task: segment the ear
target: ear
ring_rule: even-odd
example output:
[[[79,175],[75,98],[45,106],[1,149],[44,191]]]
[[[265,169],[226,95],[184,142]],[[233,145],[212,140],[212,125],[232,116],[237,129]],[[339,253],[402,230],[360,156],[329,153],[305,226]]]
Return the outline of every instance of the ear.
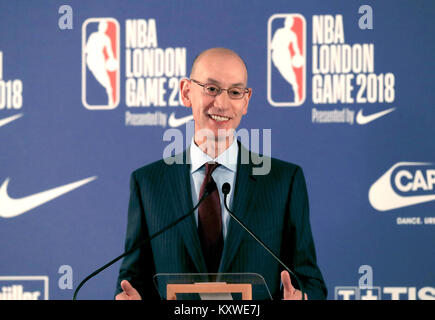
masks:
[[[252,90],[253,89],[249,88],[248,87],[249,91],[245,97],[244,96],[245,102],[245,106],[244,106],[242,114],[245,115],[247,114],[248,109],[249,101],[252,95]]]
[[[191,107],[192,106],[190,98],[190,81],[187,79],[185,78],[180,81],[180,93],[183,104],[187,107]]]

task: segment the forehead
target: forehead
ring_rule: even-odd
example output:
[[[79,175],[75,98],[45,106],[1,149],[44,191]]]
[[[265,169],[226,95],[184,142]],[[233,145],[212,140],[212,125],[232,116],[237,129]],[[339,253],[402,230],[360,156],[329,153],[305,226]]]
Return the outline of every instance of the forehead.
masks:
[[[216,51],[214,52],[206,53],[202,56],[199,57],[191,76],[198,78],[197,80],[228,86],[242,86],[246,85],[247,79],[247,71],[244,63],[240,57],[233,53],[229,52]]]

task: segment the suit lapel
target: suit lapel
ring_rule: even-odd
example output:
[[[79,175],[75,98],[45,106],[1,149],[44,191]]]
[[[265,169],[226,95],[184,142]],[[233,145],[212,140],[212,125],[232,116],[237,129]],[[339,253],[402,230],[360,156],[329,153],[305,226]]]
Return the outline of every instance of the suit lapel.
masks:
[[[172,205],[173,203],[174,220],[184,215],[189,211],[193,209],[191,190],[190,171],[190,161],[185,161],[190,155],[189,148],[183,152],[183,164],[177,164],[169,165],[166,176],[167,180],[167,185],[171,186],[173,198]],[[202,254],[200,242],[196,225],[194,214],[182,221],[176,226],[185,243],[187,250],[199,273],[206,273],[206,265]]]
[[[249,151],[238,142],[239,149],[236,182],[235,186],[232,211],[243,223],[249,226],[249,210],[257,196],[256,179],[252,174],[252,165]],[[190,155],[189,148],[183,152],[183,164],[174,164],[167,167],[166,181],[167,185],[171,186],[173,197],[172,206],[174,214],[174,220],[185,214],[193,208],[191,191],[190,170],[190,161],[185,162]],[[181,222],[176,226],[185,243],[188,252],[199,273],[206,273],[207,270],[201,247],[194,215],[192,215]],[[246,233],[238,224],[234,219],[230,218],[227,235],[225,241],[219,272],[226,272],[235,256],[242,240]],[[241,154],[244,152],[249,155],[248,163],[241,163]]]
[[[249,218],[249,208],[251,207],[253,200],[257,198],[255,194],[256,190],[256,178],[252,174],[252,166],[249,151],[239,143],[239,148],[237,172],[234,194],[231,211],[245,224],[249,226],[248,220]],[[235,256],[238,248],[242,240],[246,233],[234,219],[230,218],[227,236],[225,240],[224,248],[219,272],[226,272]],[[242,151],[249,155],[249,159],[248,163],[241,163],[241,157]]]

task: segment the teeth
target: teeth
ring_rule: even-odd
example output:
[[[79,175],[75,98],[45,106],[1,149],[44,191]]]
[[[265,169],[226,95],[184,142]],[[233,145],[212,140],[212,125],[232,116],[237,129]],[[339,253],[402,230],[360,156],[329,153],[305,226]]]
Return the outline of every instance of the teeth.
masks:
[[[230,119],[230,118],[225,117],[221,116],[214,115],[210,115],[211,118],[217,121],[226,121]]]

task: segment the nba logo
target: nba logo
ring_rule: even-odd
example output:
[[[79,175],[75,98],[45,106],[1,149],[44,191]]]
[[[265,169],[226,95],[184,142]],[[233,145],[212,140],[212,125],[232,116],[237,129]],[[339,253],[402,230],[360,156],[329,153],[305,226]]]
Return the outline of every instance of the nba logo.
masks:
[[[305,100],[306,94],[306,22],[304,17],[299,14],[274,14],[269,18],[268,24],[267,84],[268,102],[275,107],[290,107],[302,105]]]
[[[118,21],[112,18],[92,18],[85,20],[82,26],[82,103],[87,109],[96,110],[107,110],[116,108],[119,103],[120,97],[120,29]]]

